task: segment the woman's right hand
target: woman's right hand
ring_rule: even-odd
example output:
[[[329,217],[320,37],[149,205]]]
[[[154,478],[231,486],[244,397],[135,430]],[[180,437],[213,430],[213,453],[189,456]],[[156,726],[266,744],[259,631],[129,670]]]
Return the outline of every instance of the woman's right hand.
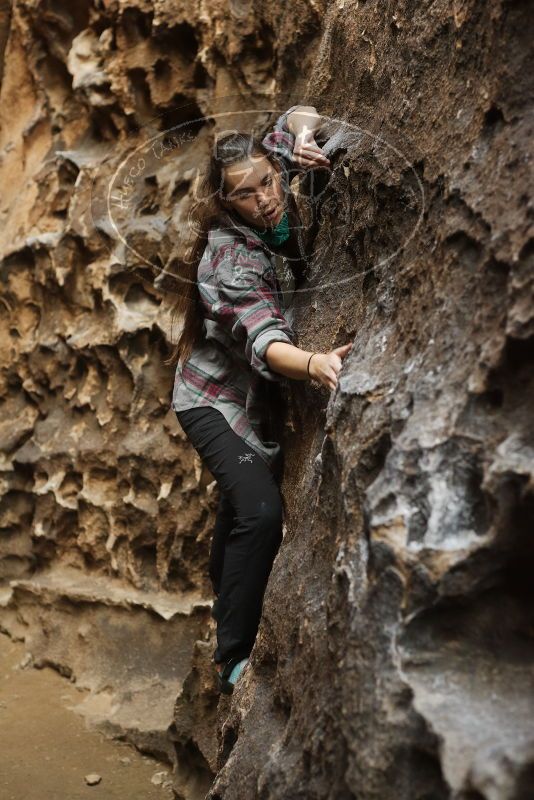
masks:
[[[314,353],[309,363],[309,369],[310,377],[333,391],[337,385],[337,376],[342,366],[342,360],[348,353],[352,346],[352,342],[345,345],[340,346],[326,353]]]
[[[293,160],[299,164],[306,168],[330,167],[330,161],[321,148],[316,142],[314,136],[314,132],[306,128],[303,132],[295,136],[293,155]]]

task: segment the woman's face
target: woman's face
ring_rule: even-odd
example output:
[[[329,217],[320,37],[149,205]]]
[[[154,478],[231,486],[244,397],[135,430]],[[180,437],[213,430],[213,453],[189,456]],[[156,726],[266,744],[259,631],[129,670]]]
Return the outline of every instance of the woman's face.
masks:
[[[226,200],[222,200],[223,206],[234,209],[247,223],[261,230],[267,230],[276,226],[281,220],[285,205],[285,199],[282,185],[280,168],[275,165],[266,157],[262,155],[253,155],[224,169],[224,188],[226,192]]]

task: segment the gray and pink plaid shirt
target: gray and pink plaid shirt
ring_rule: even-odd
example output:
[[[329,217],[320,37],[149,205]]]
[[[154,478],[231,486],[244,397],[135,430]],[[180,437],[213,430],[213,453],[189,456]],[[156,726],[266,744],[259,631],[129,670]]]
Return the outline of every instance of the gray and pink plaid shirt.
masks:
[[[292,328],[292,311],[291,304],[295,281],[280,255],[283,249],[266,245],[253,229],[232,214],[225,223],[209,231],[208,242],[198,267],[197,278],[204,314],[205,341],[194,348],[186,363],[177,366],[171,406],[176,411],[208,405],[219,410],[236,433],[273,468],[280,453],[279,442],[262,440],[261,426],[263,417],[262,388],[264,380],[284,382],[288,379],[270,369],[265,358],[266,348],[273,340],[297,344],[297,337]],[[304,172],[305,168],[293,161],[294,136],[287,129],[287,115],[298,106],[293,106],[278,118],[271,132],[263,138],[263,144],[276,154],[281,164],[284,189],[290,193],[289,183],[293,175]],[[297,237],[299,257],[306,258],[297,224],[291,227],[291,237]],[[293,197],[290,208],[296,209]]]

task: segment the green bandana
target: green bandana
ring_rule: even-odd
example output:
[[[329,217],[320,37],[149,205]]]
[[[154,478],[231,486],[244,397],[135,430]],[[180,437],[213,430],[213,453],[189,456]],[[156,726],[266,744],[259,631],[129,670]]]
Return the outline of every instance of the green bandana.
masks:
[[[289,231],[289,222],[287,212],[285,211],[280,221],[276,227],[272,229],[263,231],[254,228],[254,230],[261,239],[269,245],[277,245],[282,243],[287,240],[290,234]]]

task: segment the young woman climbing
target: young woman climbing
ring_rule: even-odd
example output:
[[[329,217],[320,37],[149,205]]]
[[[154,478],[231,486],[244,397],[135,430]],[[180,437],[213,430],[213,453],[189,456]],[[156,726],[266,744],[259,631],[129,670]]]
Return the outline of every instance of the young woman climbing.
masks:
[[[214,654],[219,690],[229,695],[253,648],[261,615],[264,594],[272,565],[282,539],[283,503],[280,491],[283,458],[279,442],[269,437],[266,421],[273,416],[270,390],[277,381],[313,379],[333,390],[351,342],[324,354],[300,349],[292,325],[291,295],[305,276],[306,261],[297,206],[289,185],[293,174],[329,167],[329,161],[314,139],[322,120],[313,106],[293,106],[280,116],[271,132],[261,139],[245,133],[230,133],[217,139],[191,220],[195,225],[195,239],[178,275],[183,282],[174,311],[184,319],[181,334],[169,361],[177,364],[172,405],[185,434],[216,481],[220,494],[210,552],[209,573],[216,598],[212,613],[217,622],[217,645]],[[280,270],[283,263],[290,285],[286,292],[282,291]]]

